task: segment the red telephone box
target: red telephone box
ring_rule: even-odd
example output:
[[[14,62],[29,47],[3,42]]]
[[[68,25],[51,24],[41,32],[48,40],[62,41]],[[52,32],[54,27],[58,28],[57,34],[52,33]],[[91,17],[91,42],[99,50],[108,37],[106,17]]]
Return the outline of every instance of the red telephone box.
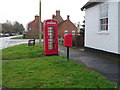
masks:
[[[44,37],[44,55],[58,55],[58,25],[57,21],[50,19],[49,20],[45,20],[43,25]]]

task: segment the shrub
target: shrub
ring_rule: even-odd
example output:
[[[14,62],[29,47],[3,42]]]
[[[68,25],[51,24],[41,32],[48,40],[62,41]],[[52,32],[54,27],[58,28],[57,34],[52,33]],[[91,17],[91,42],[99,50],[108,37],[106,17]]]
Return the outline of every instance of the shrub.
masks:
[[[25,39],[39,39],[39,36],[33,35],[34,36],[30,35],[25,35]]]

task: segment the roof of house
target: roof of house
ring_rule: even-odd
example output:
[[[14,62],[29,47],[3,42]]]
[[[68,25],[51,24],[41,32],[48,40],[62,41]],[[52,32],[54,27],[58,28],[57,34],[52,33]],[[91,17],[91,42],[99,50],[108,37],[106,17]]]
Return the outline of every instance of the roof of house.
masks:
[[[84,9],[87,9],[96,5],[100,3],[103,3],[101,2],[92,2],[88,1],[81,9],[82,12]]]
[[[65,20],[64,21],[60,14],[60,10],[57,10],[56,13],[56,15],[53,15],[52,18],[53,19],[57,21],[58,21],[58,27],[60,27],[65,24],[66,24],[67,20],[68,21],[76,27],[70,20],[70,16],[68,15],[67,14],[67,19]]]
[[[63,22],[58,23],[59,28],[65,21],[61,21]]]
[[[90,0],[81,8],[81,12],[82,11],[86,9],[90,8],[101,3],[107,2],[111,2],[109,1],[114,2],[115,0]],[[120,4],[120,0],[116,0],[117,1],[115,2],[119,2]]]

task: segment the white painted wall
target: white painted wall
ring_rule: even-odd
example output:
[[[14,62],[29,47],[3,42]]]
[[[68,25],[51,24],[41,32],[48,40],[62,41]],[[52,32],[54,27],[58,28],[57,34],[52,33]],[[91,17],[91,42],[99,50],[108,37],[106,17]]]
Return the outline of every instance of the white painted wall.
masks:
[[[118,7],[118,17],[119,15],[118,20],[118,51],[120,55],[120,1],[118,4],[119,9]]]
[[[86,13],[85,18],[85,24],[86,28],[85,33],[85,47],[89,47],[91,48],[98,49],[114,53],[118,53],[118,3],[114,2],[111,2],[107,5],[109,5],[108,15],[109,21],[109,28],[108,32],[102,32],[98,31],[100,30],[100,21],[99,23],[100,14],[99,5],[97,5],[86,10],[85,15]]]

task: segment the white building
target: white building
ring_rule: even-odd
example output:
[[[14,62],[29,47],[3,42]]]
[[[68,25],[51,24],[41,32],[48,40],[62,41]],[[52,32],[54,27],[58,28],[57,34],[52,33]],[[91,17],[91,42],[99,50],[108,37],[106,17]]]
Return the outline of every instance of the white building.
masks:
[[[0,22],[0,33],[2,33],[2,24]]]
[[[120,0],[115,0],[115,2],[111,2],[111,0],[106,0],[106,2],[100,2],[101,1],[99,0],[96,1],[100,1],[98,2],[87,2],[81,9],[82,11],[85,10],[85,47],[91,49],[99,50],[112,53],[116,54],[120,54]]]

